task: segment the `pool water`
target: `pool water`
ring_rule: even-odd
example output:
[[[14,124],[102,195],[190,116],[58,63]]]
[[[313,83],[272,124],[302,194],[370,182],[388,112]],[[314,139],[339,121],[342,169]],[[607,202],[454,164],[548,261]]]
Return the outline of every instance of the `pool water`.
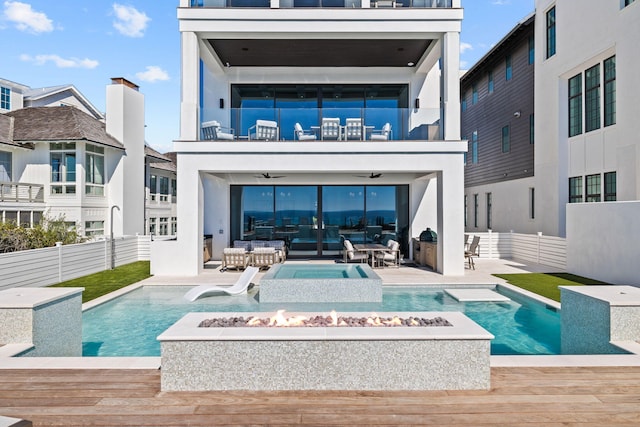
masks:
[[[324,279],[353,278],[367,278],[367,274],[362,267],[354,264],[350,265],[346,264],[342,265],[338,264],[334,265],[323,265],[320,270],[315,265],[282,264],[275,269],[272,275],[274,279]]]
[[[461,311],[495,336],[491,346],[491,355],[529,355],[560,354],[560,314],[542,304],[519,295],[507,295],[513,301],[492,303],[484,302],[472,302],[460,303],[442,291],[421,287],[384,287],[382,303],[258,303],[253,292],[248,295],[230,296],[214,296],[200,299],[193,303],[184,300],[183,295],[192,287],[172,286],[146,286],[83,312],[83,356],[160,356],[160,344],[155,338],[188,312],[241,312],[262,311],[270,314],[279,309],[290,311],[329,311],[335,308],[338,312],[355,311],[373,312],[398,311]]]

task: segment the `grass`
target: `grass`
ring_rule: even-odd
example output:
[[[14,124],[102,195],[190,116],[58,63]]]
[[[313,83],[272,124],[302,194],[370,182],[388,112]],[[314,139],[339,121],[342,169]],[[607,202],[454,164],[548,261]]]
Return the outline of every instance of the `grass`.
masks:
[[[559,286],[605,285],[606,283],[591,279],[566,273],[523,273],[521,274],[494,274],[494,276],[507,280],[511,284],[556,301],[560,302],[560,291]]]
[[[108,270],[90,275],[52,285],[51,287],[81,287],[85,288],[82,297],[84,303],[147,278],[151,276],[150,271],[150,261],[140,261],[118,267],[112,270]]]

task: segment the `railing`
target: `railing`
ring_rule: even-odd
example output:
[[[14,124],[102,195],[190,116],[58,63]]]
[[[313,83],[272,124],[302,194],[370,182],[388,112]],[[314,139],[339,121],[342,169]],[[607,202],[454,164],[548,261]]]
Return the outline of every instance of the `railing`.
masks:
[[[439,109],[380,108],[354,108],[235,108],[224,110],[218,108],[202,110],[202,114],[200,139],[205,140],[243,141],[258,140],[281,141],[368,141],[403,140],[428,141],[442,140],[440,125],[441,113]]]
[[[44,186],[40,184],[19,183],[11,182],[0,182],[0,202],[14,202],[37,203],[44,203]]]
[[[191,0],[191,7],[196,8],[375,8],[379,7],[394,8],[450,8],[455,7],[454,0]]]
[[[169,204],[176,203],[176,197],[168,194],[156,193],[147,193],[147,201],[151,204]]]

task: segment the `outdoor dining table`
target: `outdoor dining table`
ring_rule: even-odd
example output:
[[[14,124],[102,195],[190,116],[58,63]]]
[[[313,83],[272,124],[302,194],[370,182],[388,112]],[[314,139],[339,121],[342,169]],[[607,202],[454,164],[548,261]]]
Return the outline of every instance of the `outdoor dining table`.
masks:
[[[375,243],[367,243],[365,244],[354,244],[353,246],[355,251],[362,252],[366,252],[369,256],[370,264],[372,268],[376,268],[375,257],[376,252],[383,252],[389,249],[386,245]]]

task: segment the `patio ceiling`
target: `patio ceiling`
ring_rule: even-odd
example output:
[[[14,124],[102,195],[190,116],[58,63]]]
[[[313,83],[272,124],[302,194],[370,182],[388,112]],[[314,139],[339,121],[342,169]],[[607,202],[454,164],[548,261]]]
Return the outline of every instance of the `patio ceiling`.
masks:
[[[306,39],[299,40],[284,39],[221,39],[208,41],[222,62],[231,66],[260,66],[271,67],[275,66],[298,67],[403,67],[412,66],[417,63],[432,43],[432,40],[420,39]]]

